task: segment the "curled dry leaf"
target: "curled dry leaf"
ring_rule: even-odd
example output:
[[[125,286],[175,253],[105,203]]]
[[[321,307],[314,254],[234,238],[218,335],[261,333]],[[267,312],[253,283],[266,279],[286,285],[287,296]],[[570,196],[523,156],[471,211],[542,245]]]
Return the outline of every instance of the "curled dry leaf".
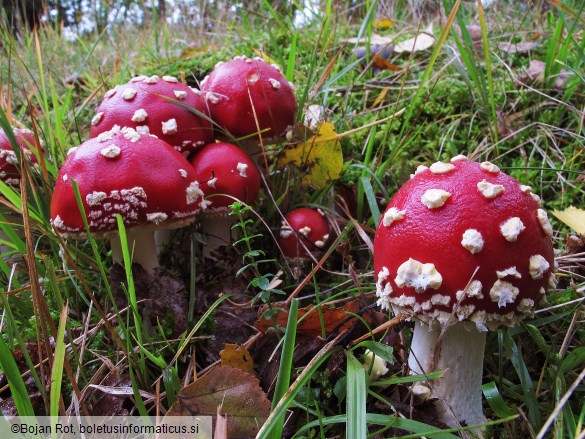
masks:
[[[409,53],[426,50],[433,46],[435,39],[434,37],[425,33],[421,33],[416,36],[412,38],[403,41],[395,45],[394,52],[398,53],[402,53],[406,52]]]
[[[312,306],[298,309],[298,316],[299,320],[297,328],[297,333],[318,336],[322,334],[322,321],[327,335],[336,329],[340,332],[345,329],[351,328],[356,322],[356,318],[347,313],[357,313],[359,309],[358,300],[354,300],[339,308],[333,307],[321,306],[321,314],[317,306]],[[274,320],[260,319],[254,324],[257,329],[264,333],[275,324],[280,327],[286,327],[288,316],[288,311],[280,311],[275,315]],[[307,313],[308,315],[302,319]]]
[[[166,416],[212,416],[215,425],[219,406],[222,415],[227,417],[227,430],[229,439],[237,438],[254,437],[258,432],[260,427],[268,417],[270,412],[270,402],[260,387],[258,379],[253,375],[236,368],[223,366],[213,368],[195,382],[181,389],[177,396],[177,400],[169,410]]]

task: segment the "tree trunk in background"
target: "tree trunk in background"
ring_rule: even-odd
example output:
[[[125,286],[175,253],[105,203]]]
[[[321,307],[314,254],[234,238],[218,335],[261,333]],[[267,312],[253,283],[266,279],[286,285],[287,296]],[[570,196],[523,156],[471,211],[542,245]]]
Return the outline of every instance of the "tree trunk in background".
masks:
[[[158,9],[159,17],[161,21],[166,23],[166,4],[165,0],[158,0]]]

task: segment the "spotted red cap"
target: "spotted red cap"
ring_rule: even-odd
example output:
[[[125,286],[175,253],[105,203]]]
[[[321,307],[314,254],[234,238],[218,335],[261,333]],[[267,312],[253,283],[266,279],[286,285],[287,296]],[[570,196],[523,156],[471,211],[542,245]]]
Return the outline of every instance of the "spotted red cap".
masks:
[[[261,135],[267,138],[283,134],[288,127],[294,124],[297,105],[292,87],[282,74],[278,66],[272,65],[265,62],[260,58],[249,58],[240,56],[230,61],[218,63],[213,70],[201,83],[201,89],[208,103],[212,118],[220,126],[237,138],[259,132],[256,122],[257,118],[260,130],[269,129]]]
[[[91,122],[90,135],[94,137],[101,133],[112,129],[114,125],[131,127],[141,134],[153,134],[168,143],[180,152],[193,152],[196,148],[213,141],[213,133],[208,110],[200,91],[181,83],[174,76],[147,76],[141,75],[133,78],[126,84],[118,85],[106,93]]]
[[[232,144],[224,142],[220,142],[206,145],[195,153],[191,160],[195,176],[206,196],[218,194],[225,194],[249,204],[253,203],[260,188],[260,174],[255,164],[243,150]],[[225,209],[235,201],[231,198],[224,196],[210,196],[205,201],[207,210],[211,212],[220,209]]]
[[[0,129],[0,178],[6,185],[17,186],[20,184],[20,171],[17,156],[7,135],[4,130]],[[31,147],[40,152],[41,148],[36,139],[31,131],[24,129],[12,128],[16,140],[21,152],[30,162],[33,166],[37,164],[37,159],[31,150]]]
[[[293,258],[308,258],[307,251],[313,252],[322,249],[329,237],[330,229],[326,218],[324,212],[319,209],[315,209],[304,207],[293,210],[284,216],[279,235],[279,244],[285,257]],[[307,248],[306,251],[303,245]]]
[[[552,244],[552,228],[536,194],[489,162],[478,163],[469,161],[463,156],[457,156],[449,163],[436,163],[429,167],[421,166],[413,177],[396,193],[379,224],[374,241],[374,266],[377,279],[378,304],[386,309],[391,305],[427,321],[435,320],[444,325],[452,315],[455,320],[469,320],[474,322],[480,330],[492,329],[500,325],[511,325],[533,312],[535,305],[544,297],[548,283],[553,281],[554,254]]]
[[[120,214],[126,227],[161,228],[179,227],[193,221],[200,210],[203,196],[189,162],[177,151],[161,140],[151,135],[141,135],[132,129],[115,127],[71,150],[58,175],[51,203],[51,220],[53,228],[65,236],[83,236],[85,230],[82,217],[77,204],[71,179],[77,183],[91,232],[99,236],[106,236],[117,233],[116,214]]]

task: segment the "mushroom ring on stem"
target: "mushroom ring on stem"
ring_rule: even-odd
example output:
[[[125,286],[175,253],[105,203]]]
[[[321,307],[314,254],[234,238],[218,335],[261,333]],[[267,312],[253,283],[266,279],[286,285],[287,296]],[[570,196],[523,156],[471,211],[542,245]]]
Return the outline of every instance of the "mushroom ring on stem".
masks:
[[[547,285],[554,283],[554,255],[552,243],[552,228],[536,194],[489,162],[478,163],[469,161],[463,156],[457,156],[448,163],[438,162],[429,167],[420,166],[415,174],[396,194],[388,206],[378,226],[374,242],[374,267],[377,280],[377,303],[384,309],[394,308],[395,312],[412,314],[416,321],[409,361],[411,371],[418,374],[447,369],[443,377],[431,383],[431,396],[439,398],[438,411],[442,421],[454,427],[464,422],[469,425],[483,422],[481,382],[486,331],[505,325],[510,326],[532,314],[535,307],[545,296]]]
[[[139,134],[153,134],[168,143],[180,152],[189,153],[213,140],[213,130],[206,103],[200,91],[181,83],[174,76],[147,76],[141,75],[133,78],[127,83],[119,85],[112,89],[107,91],[92,120],[90,131],[91,137],[95,137],[101,133],[112,129],[115,125],[134,128]]]
[[[127,231],[130,251],[134,247],[134,261],[150,271],[158,267],[154,242],[154,231],[161,228],[177,228],[191,223],[203,207],[203,195],[189,162],[177,151],[165,142],[152,135],[141,135],[131,128],[116,127],[69,151],[68,157],[59,172],[51,203],[51,221],[53,228],[65,237],[82,238],[86,236],[82,215],[78,206],[71,179],[77,183],[90,231],[97,238],[111,238],[113,259],[119,263],[123,261],[118,239],[117,214],[121,216]]]

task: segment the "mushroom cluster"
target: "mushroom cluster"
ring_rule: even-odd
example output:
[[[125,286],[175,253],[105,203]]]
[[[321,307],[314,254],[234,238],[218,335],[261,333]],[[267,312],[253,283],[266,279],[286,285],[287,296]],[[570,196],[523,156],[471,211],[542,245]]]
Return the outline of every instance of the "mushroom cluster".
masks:
[[[384,309],[394,308],[395,312],[410,314],[416,319],[409,364],[413,373],[427,373],[437,369],[446,370],[444,376],[431,384],[431,396],[439,398],[438,411],[443,421],[453,426],[459,423],[476,424],[484,421],[481,400],[482,366],[486,332],[501,325],[512,325],[532,314],[535,307],[544,297],[548,284],[554,282],[553,265],[552,228],[536,194],[490,162],[476,163],[463,156],[457,156],[448,163],[438,162],[429,167],[420,166],[413,177],[396,193],[386,210],[377,229],[374,242],[374,267],[377,280],[377,303]]]

